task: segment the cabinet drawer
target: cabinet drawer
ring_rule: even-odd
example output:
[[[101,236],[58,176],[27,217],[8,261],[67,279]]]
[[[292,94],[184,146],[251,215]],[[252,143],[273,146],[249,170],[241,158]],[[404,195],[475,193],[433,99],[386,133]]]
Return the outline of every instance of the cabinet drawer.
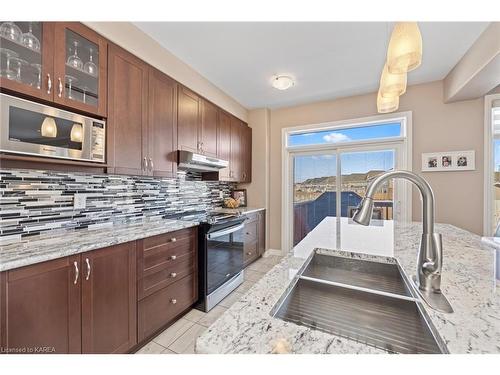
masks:
[[[260,211],[256,212],[254,212],[245,214],[247,218],[247,223],[253,222],[258,220],[258,215]]]
[[[138,271],[145,275],[153,273],[168,266],[176,261],[191,255],[195,250],[195,237],[186,237],[180,239],[175,242],[166,243],[153,248],[143,250],[143,258],[141,264],[142,269]]]
[[[190,275],[196,271],[196,264],[195,266],[196,259],[194,251],[191,251],[178,256],[177,255],[175,260],[170,260],[151,270],[144,272],[143,277],[138,280],[138,297],[141,299],[161,289],[174,283],[184,277]]]
[[[196,233],[196,227],[190,228],[168,233],[146,238],[142,240],[143,246],[144,249],[148,249],[156,247],[165,244],[170,243],[174,243],[177,241],[187,237],[194,236]]]
[[[197,299],[197,280],[194,273],[157,292],[145,298],[138,303],[138,339],[140,341],[148,337],[177,317],[181,313],[190,307]]]
[[[255,241],[257,239],[258,221],[254,221],[250,222],[246,222],[245,224],[244,233],[245,235],[244,242],[247,243]]]
[[[245,266],[250,263],[257,259],[259,255],[257,249],[257,241],[254,241],[250,243],[245,243],[244,248],[244,262]]]

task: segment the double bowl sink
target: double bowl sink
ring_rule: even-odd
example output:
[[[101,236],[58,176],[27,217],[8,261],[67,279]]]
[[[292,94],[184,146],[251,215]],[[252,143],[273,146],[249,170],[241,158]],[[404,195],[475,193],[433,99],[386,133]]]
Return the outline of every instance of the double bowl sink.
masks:
[[[437,333],[417,296],[412,285],[396,261],[390,258],[383,258],[386,262],[366,260],[350,257],[337,256],[315,251],[299,272],[291,286],[278,302],[272,313],[276,318],[360,342],[393,353],[415,354],[420,353],[447,353],[446,346]]]

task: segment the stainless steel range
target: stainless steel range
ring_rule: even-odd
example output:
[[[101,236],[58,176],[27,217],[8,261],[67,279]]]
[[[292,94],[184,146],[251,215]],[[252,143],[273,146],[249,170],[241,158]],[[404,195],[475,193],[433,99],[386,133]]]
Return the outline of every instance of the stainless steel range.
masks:
[[[244,224],[246,217],[239,214],[231,214],[216,212],[190,212],[167,217],[178,219],[196,221],[200,223],[198,234],[198,246],[199,300],[196,308],[206,312],[210,310],[243,282],[244,276],[243,266],[244,262]]]

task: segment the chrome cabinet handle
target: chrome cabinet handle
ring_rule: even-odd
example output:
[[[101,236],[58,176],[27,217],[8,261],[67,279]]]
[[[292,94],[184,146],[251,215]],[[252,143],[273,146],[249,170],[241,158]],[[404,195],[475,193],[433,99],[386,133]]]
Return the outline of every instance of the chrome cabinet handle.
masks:
[[[58,81],[59,82],[58,85],[59,89],[58,96],[60,99],[62,96],[63,87],[61,78],[59,76]]]
[[[152,171],[154,168],[154,164],[152,158],[147,159],[149,160],[150,171]]]
[[[86,258],[87,271],[86,280],[88,281],[90,277],[91,271],[91,266],[88,258]]]
[[[177,256],[175,255],[173,255],[169,258],[172,260],[176,260]]]
[[[47,74],[47,94],[51,94],[52,82],[50,74]]]
[[[143,159],[143,164],[142,168],[145,172],[147,169],[147,159],[145,156]]]
[[[75,275],[74,284],[76,285],[78,281],[79,273],[78,265],[77,261],[74,261]]]
[[[170,274],[172,278],[175,278],[177,275],[177,273],[173,272]]]
[[[177,302],[177,300],[176,299],[172,299],[169,301],[173,304],[176,304]]]
[[[171,237],[171,242],[176,242],[177,240],[174,236],[172,239]]]

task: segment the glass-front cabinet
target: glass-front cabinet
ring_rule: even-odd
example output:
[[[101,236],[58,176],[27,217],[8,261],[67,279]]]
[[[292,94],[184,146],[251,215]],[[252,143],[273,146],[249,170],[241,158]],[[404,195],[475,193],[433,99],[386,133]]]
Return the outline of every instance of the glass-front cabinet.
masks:
[[[0,21],[0,86],[4,88],[42,99],[53,100],[53,60],[54,24],[49,22],[20,22]]]
[[[54,97],[55,102],[102,116],[106,116],[106,76],[107,48],[106,41],[96,33],[79,23],[55,23],[55,43],[54,66],[56,81]]]
[[[12,91],[25,95],[55,102],[70,108],[101,116],[106,118],[107,50],[107,44],[104,38],[82,24],[74,22],[20,22],[0,21],[0,88]]]

